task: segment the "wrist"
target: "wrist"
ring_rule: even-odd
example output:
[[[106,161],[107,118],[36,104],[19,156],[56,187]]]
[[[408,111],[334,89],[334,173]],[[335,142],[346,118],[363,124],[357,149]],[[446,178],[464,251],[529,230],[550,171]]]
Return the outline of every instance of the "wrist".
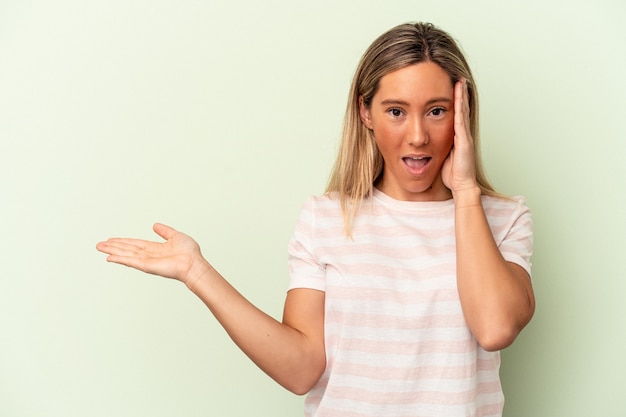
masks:
[[[477,186],[473,186],[459,190],[452,190],[452,194],[455,205],[456,208],[460,208],[476,206],[482,206],[481,196],[483,191]]]
[[[198,283],[200,282],[214,270],[212,267],[204,258],[200,257],[200,259],[196,260],[190,267],[186,278],[184,283],[190,291],[195,293],[195,289],[198,287]]]

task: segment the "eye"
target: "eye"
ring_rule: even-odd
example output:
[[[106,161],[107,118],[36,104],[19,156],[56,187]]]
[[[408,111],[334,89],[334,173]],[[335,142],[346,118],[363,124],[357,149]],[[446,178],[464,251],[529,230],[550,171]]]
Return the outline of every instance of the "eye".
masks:
[[[391,108],[387,110],[388,114],[395,118],[401,117],[403,115],[403,111],[401,109],[397,108]]]
[[[443,116],[444,112],[445,114],[446,109],[442,107],[439,107],[432,109],[430,112],[431,115],[437,117]]]

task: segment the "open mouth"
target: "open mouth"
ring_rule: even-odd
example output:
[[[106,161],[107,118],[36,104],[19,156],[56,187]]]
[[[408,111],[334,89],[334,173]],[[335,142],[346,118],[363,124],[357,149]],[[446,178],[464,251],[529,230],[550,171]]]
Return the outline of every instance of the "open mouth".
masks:
[[[416,156],[414,157],[406,157],[402,158],[405,164],[412,170],[420,170],[424,168],[430,162],[431,158],[432,157],[422,156]]]

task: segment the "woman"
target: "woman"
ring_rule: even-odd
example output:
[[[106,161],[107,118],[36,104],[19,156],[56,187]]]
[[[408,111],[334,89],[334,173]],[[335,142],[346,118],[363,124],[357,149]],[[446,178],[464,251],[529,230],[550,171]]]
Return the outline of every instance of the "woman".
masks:
[[[167,226],[156,223],[154,231],[166,240],[162,243],[131,239],[111,239],[96,246],[111,261],[181,281],[200,297],[238,345],[265,372],[293,393],[308,394],[304,412],[309,416],[500,416],[504,402],[499,379],[499,350],[511,344],[534,313],[534,298],[530,278],[530,255],[532,251],[532,222],[524,200],[499,197],[485,179],[477,152],[478,124],[477,97],[470,68],[451,36],[429,24],[402,24],[379,37],[366,51],[355,74],[348,103],[340,151],[325,195],[311,198],[305,203],[289,249],[291,281],[281,323],[257,309],[235,290],[203,257],[195,240]]]

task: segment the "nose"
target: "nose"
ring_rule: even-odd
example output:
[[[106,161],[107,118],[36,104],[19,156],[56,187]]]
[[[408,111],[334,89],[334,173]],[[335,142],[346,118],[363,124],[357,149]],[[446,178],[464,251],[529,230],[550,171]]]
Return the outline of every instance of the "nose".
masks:
[[[408,143],[414,146],[418,147],[427,144],[429,141],[428,133],[424,125],[424,121],[420,118],[416,116],[412,118],[408,121],[408,125],[406,134]]]

